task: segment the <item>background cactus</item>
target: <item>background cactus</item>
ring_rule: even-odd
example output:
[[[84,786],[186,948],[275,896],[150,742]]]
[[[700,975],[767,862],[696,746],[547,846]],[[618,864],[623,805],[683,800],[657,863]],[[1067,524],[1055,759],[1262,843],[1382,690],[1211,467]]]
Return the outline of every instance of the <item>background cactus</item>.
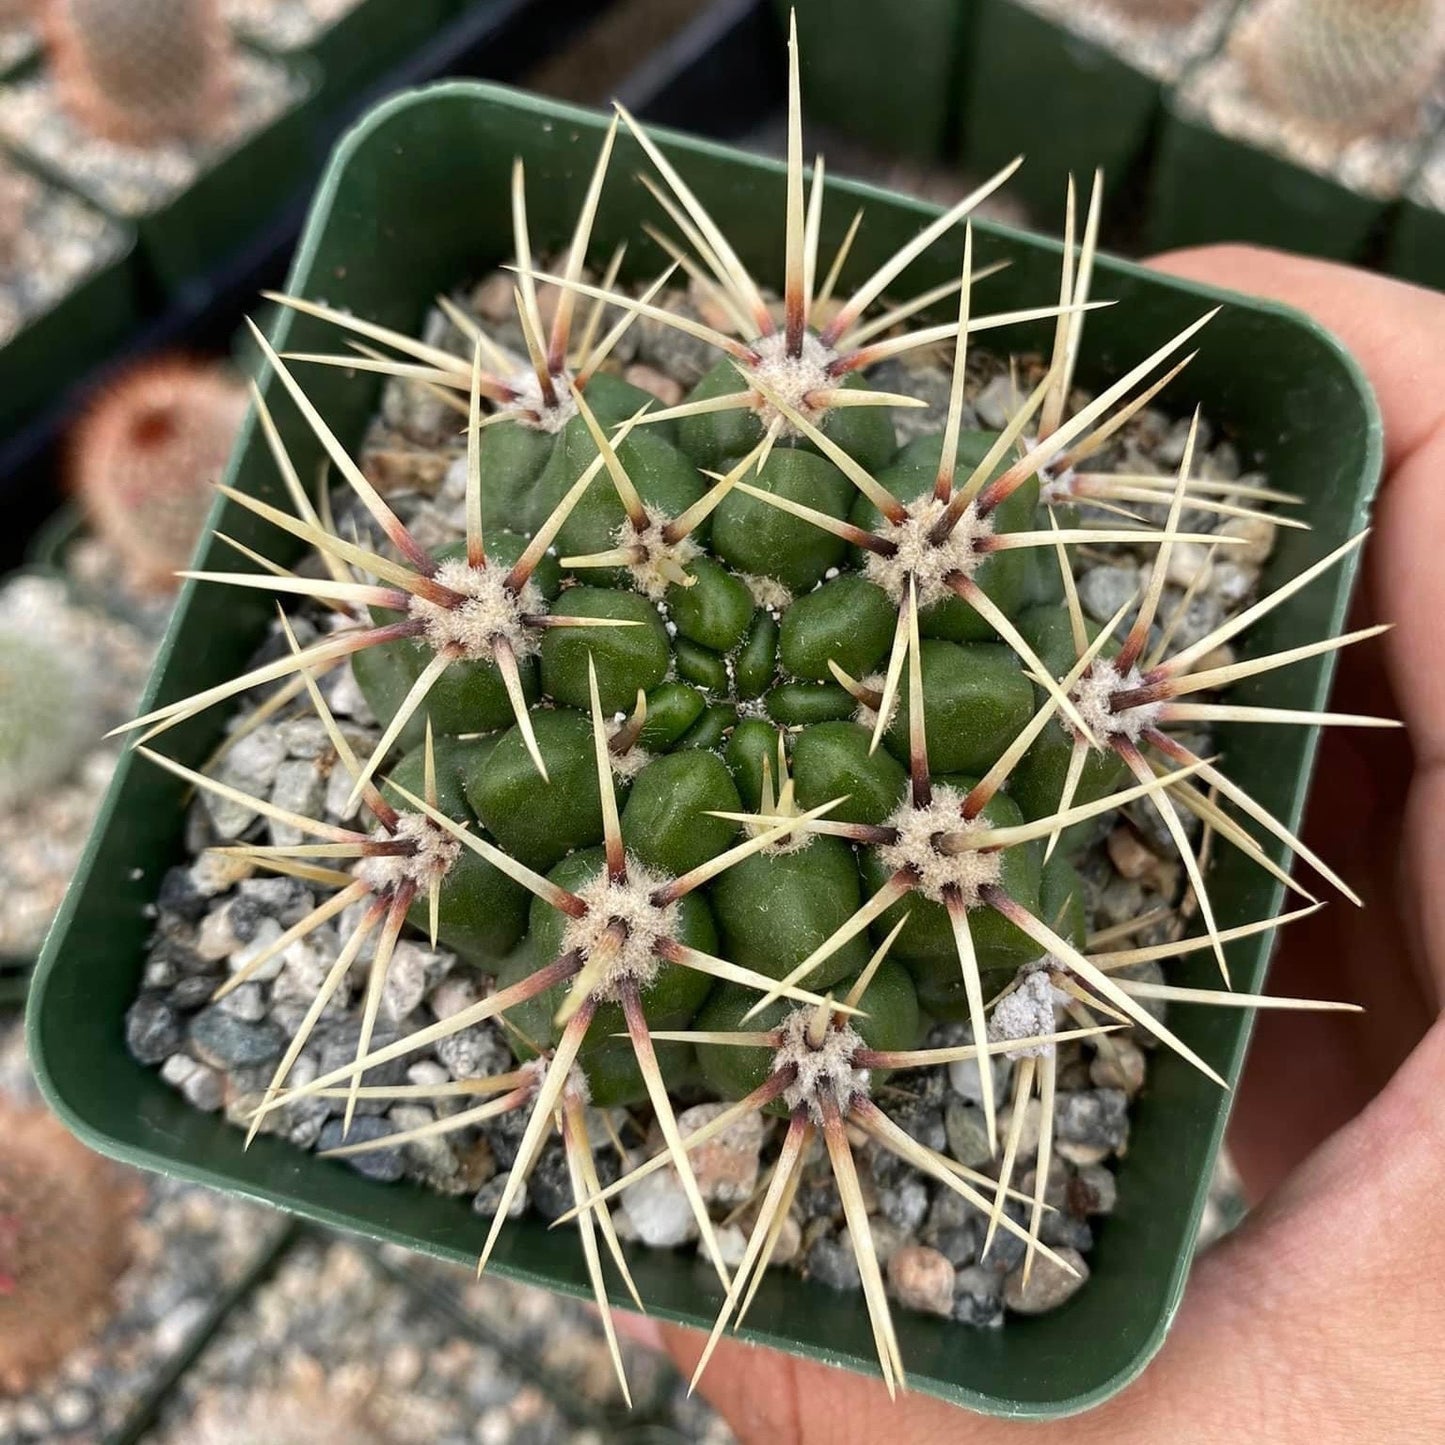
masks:
[[[117,143],[144,146],[170,141],[202,140],[214,134],[224,121],[232,86],[233,43],[218,0],[48,0],[45,16],[50,62],[66,108],[89,131]]]
[[[1437,81],[1445,53],[1445,7],[1436,0],[1257,0],[1237,20],[1229,42],[1230,53],[1244,69],[1251,90],[1276,111],[1326,133],[1352,137],[1409,124]]]
[[[137,587],[167,590],[175,585],[174,575],[190,558],[245,411],[246,390],[220,367],[177,358],[140,365],[100,394],[78,426],[71,449],[71,483],[93,528],[115,548]]]
[[[128,1258],[127,1230],[137,1194],[112,1165],[87,1151],[44,1110],[0,1105],[0,1283],[0,1393],[21,1393],[47,1373],[89,1335],[111,1305],[112,1289]]]
[[[32,606],[23,582],[0,594],[0,806],[9,806],[32,798],[71,773],[87,749],[95,745],[101,730],[98,705],[87,671],[87,658],[74,656],[45,626],[45,610]]]

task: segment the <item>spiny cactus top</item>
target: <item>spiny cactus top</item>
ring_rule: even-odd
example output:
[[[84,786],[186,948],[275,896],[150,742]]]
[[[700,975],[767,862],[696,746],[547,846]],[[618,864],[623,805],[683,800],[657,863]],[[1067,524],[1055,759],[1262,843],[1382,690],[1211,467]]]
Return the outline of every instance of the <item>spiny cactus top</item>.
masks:
[[[837,1175],[889,1386],[903,1377],[842,1125],[848,1120],[977,1203],[1037,1254],[1050,1143],[1044,1139],[1026,1227],[1003,1211],[1018,1135],[1006,1133],[1001,1178],[973,1175],[908,1139],[871,1100],[878,1073],[942,1061],[917,1051],[920,1010],[972,1026],[957,1060],[1000,1051],[1021,1058],[1018,1089],[1052,1091],[1061,1013],[1071,1036],[1133,1024],[1219,1079],[1116,972],[1131,951],[1084,940],[1077,878],[1064,860],[1076,826],[1130,805],[1156,809],[1179,846],[1206,924],[1201,949],[1272,928],[1270,919],[1219,930],[1179,809],[1278,875],[1247,823],[1299,846],[1286,828],[1173,735],[1181,721],[1376,722],[1182,700],[1355,639],[1338,639],[1243,664],[1205,657],[1339,558],[1339,552],[1171,657],[1173,619],[1154,625],[1171,549],[1188,540],[1228,551],[1244,536],[1182,531],[1183,512],[1251,521],[1268,491],[1232,503],[1192,472],[1193,437],[1174,478],[1090,473],[1086,463],[1181,370],[1206,314],[1074,410],[1070,399],[1093,273],[1099,185],[1077,244],[1073,189],[1057,300],[1001,318],[978,316],[972,230],[963,231],[959,280],[867,321],[867,310],[924,246],[941,240],[1001,177],[926,229],[834,311],[838,266],[817,286],[823,185],[805,195],[794,39],[781,310],[743,267],[720,226],[652,142],[637,132],[662,181],[655,192],[687,244],[667,244],[732,326],[728,331],[617,289],[615,256],[598,285],[581,278],[613,136],[608,134],[562,269],[539,274],[530,250],[520,167],[513,186],[522,364],[453,308],[467,357],[305,301],[288,302],[363,339],[359,356],[263,354],[337,469],[370,536],[345,528],[303,488],[259,392],[257,407],[293,508],[230,492],[232,501],[316,550],[297,572],[241,547],[256,570],[194,575],[329,607],[337,626],[238,677],[137,719],[149,736],[263,684],[309,695],[351,784],[347,816],[364,805],[374,825],[338,826],[258,798],[152,752],[185,780],[282,823],[304,841],[225,850],[331,891],[230,979],[233,990],[322,923],[347,911],[354,924],[264,1093],[251,1130],[301,1099],[343,1097],[348,1124],[370,1072],[486,1020],[501,1019],[514,1039],[517,1068],[452,1088],[480,1102],[387,1142],[390,1147],[515,1110],[528,1116],[482,1261],[552,1130],[561,1131],[589,1274],[603,1302],[602,1246],[632,1285],[586,1146],[587,1103],[649,1105],[734,1318],[770,1254],[803,1146],[820,1131]],[[466,421],[465,539],[434,554],[421,544],[334,434],[291,368],[299,360],[384,372],[442,396]],[[692,1058],[718,1093],[789,1115],[788,1139],[741,1271],[729,1271],[687,1157],[719,1124],[682,1138],[667,1082]],[[447,1017],[374,1045],[375,1020],[397,938],[411,921],[496,977],[496,989]],[[717,347],[721,360],[684,404],[659,411],[596,368],[604,308],[669,324]],[[1001,434],[965,429],[963,401],[970,335],[1019,318],[1055,317],[1053,357]],[[898,447],[890,410],[914,401],[851,381],[869,362],[938,343],[954,350],[945,429]],[[1074,590],[1069,549],[1116,539],[1159,549],[1147,586],[1100,630],[1087,625]],[[373,937],[360,1034],[351,1060],[299,1083],[291,1070],[337,988]],[[348,660],[384,730],[370,757],[359,757],[330,714],[315,678]],[[882,340],[885,331],[957,293],[952,319]],[[1165,989],[1169,999],[1254,1006],[1250,995]],[[990,1148],[1000,1142],[990,1069],[979,1071]],[[1125,513],[1118,526],[1082,527],[1082,502]],[[556,317],[545,341],[537,284],[557,287]],[[1129,507],[1163,505],[1164,526],[1150,530]],[[574,345],[574,295],[596,303]]]
[[[1409,122],[1439,78],[1445,55],[1445,7],[1437,0],[1256,0],[1240,16],[1229,41],[1230,51],[1246,70],[1252,91],[1281,113],[1327,133],[1353,138]]]
[[[51,63],[68,109],[93,133],[124,144],[147,145],[173,140],[203,139],[221,126],[230,96],[233,45],[217,0],[50,0],[45,12]]]

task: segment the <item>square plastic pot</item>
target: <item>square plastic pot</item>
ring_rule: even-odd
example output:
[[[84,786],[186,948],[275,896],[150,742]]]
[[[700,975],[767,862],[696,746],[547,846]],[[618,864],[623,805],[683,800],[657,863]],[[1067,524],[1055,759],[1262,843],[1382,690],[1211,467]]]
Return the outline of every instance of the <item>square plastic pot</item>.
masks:
[[[951,94],[956,78],[956,54],[971,0],[912,0],[884,5],[876,0],[773,0],[785,31],[789,9],[796,11],[802,62],[802,83],[807,115],[883,152],[928,160],[938,159],[947,148]]]
[[[1384,200],[1357,192],[1330,178],[1299,167],[1287,159],[1225,135],[1169,103],[1157,144],[1145,229],[1149,250],[1226,241],[1248,242],[1340,260],[1358,259],[1389,204]]]
[[[488,1225],[462,1201],[405,1185],[385,1186],[264,1136],[247,1152],[240,1130],[193,1109],[125,1051],[122,1019],[137,990],[150,923],[145,915],[166,867],[182,859],[182,793],[160,769],[124,759],[36,975],[29,1020],[31,1054],[52,1104],[83,1139],[120,1158],[264,1200],[316,1220],[461,1262],[473,1262]],[[289,286],[398,328],[417,329],[435,294],[510,258],[511,240],[505,197],[513,156],[526,161],[533,244],[545,250],[564,240],[583,194],[605,122],[597,116],[490,85],[456,83],[394,97],[345,138],[329,166]],[[1022,1417],[1052,1417],[1089,1407],[1133,1379],[1161,1343],[1183,1289],[1229,1097],[1161,1050],[1133,1119],[1130,1153],[1120,1166],[1118,1212],[1101,1224],[1090,1283],[1060,1312],[983,1332],[898,1310],[898,1331],[912,1386],[977,1410]],[[1200,402],[1268,472],[1273,484],[1306,497],[1312,530],[1283,532],[1265,583],[1291,576],[1362,526],[1379,473],[1382,437],[1377,410],[1356,365],[1329,336],[1292,311],[1173,282],[1101,257],[1095,291],[1120,303],[1091,317],[1080,380],[1095,384],[1115,376],[1211,306],[1226,303],[1171,397],[1180,408]],[[782,278],[784,176],[778,164],[664,133],[663,143],[753,269],[772,285]],[[182,595],[145,706],[177,698],[233,674],[267,632],[265,596],[191,585]],[[748,1320],[751,1339],[869,1373],[877,1368],[863,1299],[772,1272]],[[1255,727],[1221,737],[1232,774],[1291,826],[1299,824],[1316,744],[1307,730]],[[858,203],[869,208],[849,270],[858,280],[937,212],[932,207],[860,185],[838,185],[825,211],[825,245],[835,244]],[[981,224],[977,260],[1012,259],[986,292],[989,307],[1028,305],[1057,291],[1059,250],[1052,242]],[[705,1328],[720,1301],[716,1282],[691,1254],[631,1252],[641,1294],[658,1315]],[[527,1218],[503,1231],[494,1267],[513,1277],[582,1296],[587,1283],[576,1243]],[[1341,627],[1352,579],[1347,567],[1312,585],[1254,630],[1246,651],[1265,651],[1317,638]],[[635,241],[637,274],[653,274],[663,260],[638,242],[649,202],[627,179],[643,161],[636,146],[620,138],[593,245],[603,255],[624,235]],[[1281,890],[1261,871],[1225,850],[1210,885],[1222,927],[1278,909]],[[1183,1037],[1231,1079],[1241,1069],[1249,1023],[1233,1011],[1185,1010],[1174,1023]],[[306,378],[311,394],[343,439],[356,442],[376,401],[375,387],[318,372]],[[1330,671],[1323,660],[1269,675],[1240,695],[1299,708],[1324,702]],[[250,424],[231,466],[231,484],[286,506],[260,434]],[[197,766],[220,735],[225,715],[216,709],[167,734],[167,751]],[[221,530],[286,562],[276,534],[226,502],[212,517]],[[318,451],[273,380],[267,386],[302,475],[309,475]],[[955,275],[960,234],[917,261],[910,280],[920,288]],[[278,345],[306,351],[334,341],[325,327],[292,314],[278,324]],[[1270,946],[1257,938],[1230,949],[1239,987],[1261,985]],[[1008,335],[1020,350],[1047,344],[1048,327]],[[199,565],[220,565],[222,548],[212,540]]]
[[[293,58],[304,55],[319,68],[320,78],[317,101],[322,111],[331,111],[395,66],[404,57],[431,37],[455,7],[452,0],[360,0],[359,4],[303,44],[290,50],[273,50],[262,31],[244,30],[245,39],[262,51]]]
[[[1027,161],[1010,183],[1009,193],[1024,200],[1037,223],[1062,228],[1068,176],[1072,173],[1086,195],[1090,175],[1100,166],[1114,194],[1145,155],[1162,97],[1160,84],[1099,44],[1012,0],[978,0],[976,21],[966,59],[967,72],[959,131],[960,161],[970,173],[989,175],[1022,153]]]

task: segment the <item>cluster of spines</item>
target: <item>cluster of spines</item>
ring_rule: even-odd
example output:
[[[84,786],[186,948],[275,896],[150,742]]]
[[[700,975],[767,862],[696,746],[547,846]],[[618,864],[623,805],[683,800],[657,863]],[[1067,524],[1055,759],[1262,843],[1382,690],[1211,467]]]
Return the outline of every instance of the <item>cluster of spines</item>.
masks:
[[[1338,561],[1353,541],[1175,658],[1144,657],[1183,507],[1252,513],[1191,476],[1193,436],[1177,479],[1122,477],[1079,470],[1185,363],[1125,400],[1209,320],[1203,317],[1071,416],[1067,406],[1092,274],[1099,187],[1076,249],[1072,190],[1059,304],[1010,317],[1057,317],[1054,355],[1044,378],[979,465],[960,482],[956,459],[975,274],[968,231],[960,283],[928,292],[927,305],[957,290],[959,318],[894,341],[845,349],[846,336],[895,275],[969,209],[956,208],[888,263],[815,333],[809,325],[822,187],[805,200],[794,41],[782,330],[720,229],[650,141],[637,132],[677,202],[666,207],[700,257],[689,269],[737,322],[739,338],[580,280],[612,135],[609,131],[563,275],[537,276],[530,256],[520,178],[513,193],[518,239],[518,314],[532,362],[522,381],[482,371],[488,345],[470,322],[471,363],[304,301],[290,302],[415,359],[307,357],[386,373],[451,396],[468,421],[466,545],[447,581],[351,459],[264,338],[263,351],[348,485],[403,560],[345,541],[302,490],[264,406],[257,403],[297,514],[231,492],[232,499],[318,549],[329,575],[299,576],[248,552],[262,573],[210,574],[207,579],[307,596],[335,608],[379,608],[403,620],[360,625],[137,721],[155,732],[265,682],[306,689],[336,738],[314,675],[370,648],[411,638],[435,650],[365,763],[336,747],[386,836],[354,834],[290,815],[283,820],[322,841],[295,849],[243,849],[257,863],[374,897],[362,929],[382,923],[393,941],[416,895],[379,887],[374,859],[408,857],[372,777],[442,674],[463,661],[496,666],[538,775],[548,777],[510,647],[526,628],[620,623],[547,613],[522,594],[582,494],[605,473],[623,517],[612,551],[564,558],[567,565],[623,568],[643,595],[696,581],[684,546],[714,494],[679,512],[645,506],[618,452],[622,438],[657,414],[627,416],[610,439],[588,400],[589,371],[571,355],[567,306],[543,347],[535,281],[594,298],[592,335],[603,303],[678,326],[717,345],[740,384],[669,414],[672,421],[733,410],[754,415],[752,449],[716,486],[750,493],[859,547],[897,611],[886,674],[873,681],[832,673],[875,716],[871,750],[906,706],[908,790],[893,813],[875,824],[830,819],[840,800],[797,808],[784,755],[766,764],[757,812],[704,811],[747,828],[748,838],[689,871],[663,878],[628,859],[612,777],[646,724],[643,707],[609,736],[591,658],[586,672],[604,849],[593,874],[567,888],[443,812],[429,780],[424,797],[390,783],[418,820],[459,847],[432,858],[477,855],[561,919],[558,950],[462,1012],[384,1046],[301,1086],[284,1087],[303,1040],[293,1044],[256,1113],[255,1126],[293,1101],[341,1090],[353,1109],[367,1071],[487,1019],[506,1022],[538,1062],[464,1089],[489,1101],[424,1128],[430,1136],[520,1107],[533,1113],[481,1258],[489,1258],[511,1201],[555,1124],[568,1151],[590,1276],[606,1305],[597,1230],[632,1288],[602,1201],[583,1132],[588,1084],[578,1056],[600,1008],[616,1006],[668,1147],[651,1167],[676,1166],[727,1297],[717,1330],[742,1312],[774,1246],[805,1142],[820,1131],[838,1177],[885,1375],[892,1389],[904,1376],[843,1125],[849,1121],[985,1210],[991,1223],[1025,1237],[1028,1268],[1039,1251],[1050,1145],[1045,1133],[1027,1230],[1004,1212],[1018,1135],[1006,1135],[1000,1179],[972,1175],[907,1138],[871,1101],[870,1073],[1003,1052],[1022,1060],[1015,1088],[1051,1093],[1058,1043],[1138,1025],[1219,1083],[1224,1081],[1143,1005],[1142,999],[1259,1006],[1253,995],[1147,985],[1111,976],[1123,963],[1212,948],[1273,928],[1270,920],[1219,931],[1174,801],[1282,878],[1282,870],[1214,798],[1220,794],[1322,869],[1279,822],[1162,730],[1169,721],[1356,722],[1373,720],[1183,703],[1177,697],[1331,650],[1366,633],[1198,673],[1192,665]],[[1206,926],[1202,938],[1155,949],[1085,951],[1009,894],[999,868],[1010,852],[1138,800],[1156,807],[1179,847]],[[881,888],[781,981],[719,958],[679,938],[671,910],[695,890],[763,852],[813,836],[840,837],[890,863]],[[786,1102],[792,1121],[741,1274],[730,1278],[686,1156],[708,1133],[680,1138],[654,1043],[771,1050],[767,1082],[722,1116]],[[965,791],[935,784],[926,740],[921,614],[946,596],[961,598],[1013,649],[1043,702],[983,778]],[[874,1049],[862,1042],[868,986],[909,919],[900,918],[841,1003],[806,986],[822,964],[909,899],[945,910],[976,1042],[951,1050]],[[923,497],[901,499],[837,440],[833,421],[853,410],[830,382],[885,355],[953,339],[956,356],[940,465]],[[497,419],[552,432],[563,411],[581,418],[597,451],[496,587],[483,535],[480,434]],[[990,553],[1025,547],[1059,555],[1076,658],[1054,670],[972,576]],[[1091,639],[1079,611],[1064,548],[1109,539],[1161,548],[1143,598],[1119,650],[1111,642],[1132,603]],[[755,991],[743,1022],[788,1000],[799,1011],[782,1023],[749,1031],[652,1028],[643,1007],[652,971],[668,965]],[[779,499],[741,480],[782,439],[807,441],[831,460],[878,515],[868,527]],[[994,824],[985,814],[1044,729],[1058,725],[1073,741],[1062,798],[1033,822]],[[1037,952],[1012,986],[988,1004],[970,919],[996,914]],[[1165,529],[1061,526],[1053,511],[1084,503],[1125,511],[1144,502],[1169,506]],[[994,530],[995,509],[1037,479],[1048,511],[1048,530]],[[1135,781],[1076,802],[1084,756],[1113,752]],[[559,994],[556,1043],[527,1039],[512,1014]],[[333,898],[286,935],[288,943],[341,911]],[[366,858],[358,878],[325,867],[327,856]],[[997,1148],[996,1103],[985,1067],[982,1103]],[[384,982],[386,949],[378,948],[367,1000]],[[868,408],[898,404],[890,394],[855,391]],[[169,762],[187,780],[214,791],[225,786]],[[1059,1033],[1057,1010],[1078,1027]],[[919,307],[891,311],[889,326]]]

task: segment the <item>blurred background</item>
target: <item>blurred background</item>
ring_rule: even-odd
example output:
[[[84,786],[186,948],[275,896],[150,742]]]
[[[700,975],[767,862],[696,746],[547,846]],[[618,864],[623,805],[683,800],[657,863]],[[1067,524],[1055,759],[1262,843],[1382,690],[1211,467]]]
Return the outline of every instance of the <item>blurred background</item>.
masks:
[[[264,289],[281,285],[324,158],[349,123],[390,92],[446,76],[481,76],[595,107],[618,97],[642,119],[782,154],[785,0],[0,0],[0,829],[0,1442],[392,1442],[729,1439],[726,1429],[659,1362],[630,1364],[639,1410],[624,1417],[599,1335],[585,1311],[320,1232],[191,1187],[134,1177],[90,1157],[44,1115],[25,1066],[20,1018],[29,970],[74,867],[114,760],[102,734],[130,714],[171,610],[170,574],[188,559],[245,407],[244,380],[255,359],[238,332]],[[1127,255],[1210,241],[1247,240],[1342,259],[1434,286],[1445,285],[1445,0],[797,0],[809,151],[826,153],[830,169],[945,203],[1021,151],[1029,158],[993,218],[1057,233],[1068,177],[1106,171],[1106,246]],[[55,1221],[38,1256],[17,1220]],[[1227,1179],[1211,1229],[1229,1213]]]

